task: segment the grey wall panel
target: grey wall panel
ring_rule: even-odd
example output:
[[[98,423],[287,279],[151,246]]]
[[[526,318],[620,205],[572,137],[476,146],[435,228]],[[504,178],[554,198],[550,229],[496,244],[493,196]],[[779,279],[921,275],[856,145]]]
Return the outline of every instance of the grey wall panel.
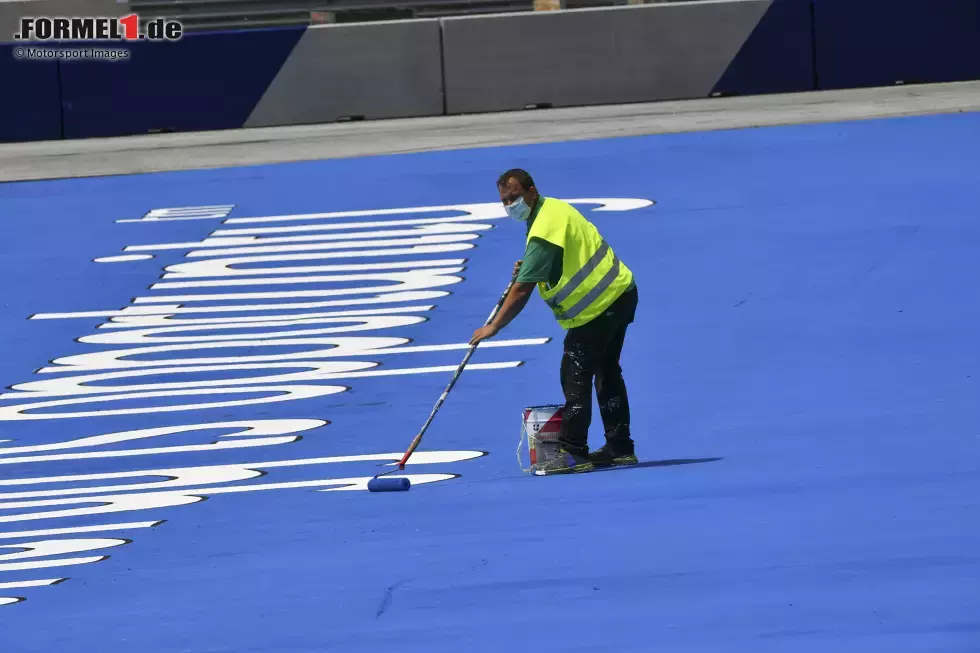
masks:
[[[553,12],[544,12],[443,19],[446,101],[449,114],[520,109],[530,104],[565,106],[638,102],[709,96],[714,87],[771,4],[772,0],[722,0]]]
[[[311,27],[302,37],[247,121],[245,127],[331,122],[343,117],[360,116],[369,119],[441,115],[443,111],[440,28],[437,20],[420,20]]]

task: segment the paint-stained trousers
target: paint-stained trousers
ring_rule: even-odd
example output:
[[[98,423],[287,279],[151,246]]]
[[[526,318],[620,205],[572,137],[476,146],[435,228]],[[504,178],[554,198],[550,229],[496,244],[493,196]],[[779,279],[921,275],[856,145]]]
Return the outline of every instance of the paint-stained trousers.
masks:
[[[561,382],[566,401],[564,408],[563,427],[560,444],[568,452],[583,456],[588,454],[588,432],[592,415],[592,388],[594,382],[606,439],[616,448],[617,453],[632,453],[633,444],[630,435],[630,412],[626,387],[620,364],[620,358],[628,325],[633,322],[638,301],[638,291],[634,288],[619,297],[604,313],[587,324],[568,330],[564,341],[564,352],[560,368]]]

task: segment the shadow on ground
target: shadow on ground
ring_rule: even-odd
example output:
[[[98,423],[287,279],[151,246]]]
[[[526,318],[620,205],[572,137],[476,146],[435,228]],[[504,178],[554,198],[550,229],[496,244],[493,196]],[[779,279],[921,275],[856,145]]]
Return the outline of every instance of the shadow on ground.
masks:
[[[653,461],[645,461],[632,465],[613,467],[595,469],[593,473],[598,472],[620,471],[624,470],[674,466],[681,465],[696,464],[712,462],[723,460],[723,458],[715,457],[717,458],[674,459]]]

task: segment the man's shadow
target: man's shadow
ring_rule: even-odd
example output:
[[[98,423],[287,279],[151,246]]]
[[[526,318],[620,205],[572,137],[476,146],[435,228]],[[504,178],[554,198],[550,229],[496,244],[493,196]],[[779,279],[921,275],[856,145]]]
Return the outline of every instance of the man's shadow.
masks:
[[[714,458],[676,459],[649,461],[643,461],[636,464],[608,467],[596,468],[593,473],[600,472],[619,471],[633,469],[640,469],[658,467],[664,467],[693,464],[697,464],[713,462],[723,460],[723,458],[716,457]]]

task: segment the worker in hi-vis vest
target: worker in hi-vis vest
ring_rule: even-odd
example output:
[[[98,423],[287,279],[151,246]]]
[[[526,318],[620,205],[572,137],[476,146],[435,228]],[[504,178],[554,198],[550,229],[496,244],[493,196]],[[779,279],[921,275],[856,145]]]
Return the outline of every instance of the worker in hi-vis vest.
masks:
[[[621,262],[593,225],[568,203],[539,194],[530,175],[521,169],[512,169],[500,176],[497,183],[500,197],[509,217],[527,224],[526,255],[515,266],[516,280],[495,319],[472,335],[471,346],[494,336],[511,322],[525,307],[535,287],[553,312],[560,326],[567,331],[560,371],[561,384],[566,402],[563,411],[563,427],[559,440],[560,450],[557,457],[534,466],[534,474],[545,475],[589,471],[596,468],[637,463],[630,431],[630,413],[626,388],[619,361],[628,324],[633,322],[638,301],[638,295],[631,271]],[[595,384],[606,441],[600,449],[590,453],[587,433],[591,422],[593,379]]]

